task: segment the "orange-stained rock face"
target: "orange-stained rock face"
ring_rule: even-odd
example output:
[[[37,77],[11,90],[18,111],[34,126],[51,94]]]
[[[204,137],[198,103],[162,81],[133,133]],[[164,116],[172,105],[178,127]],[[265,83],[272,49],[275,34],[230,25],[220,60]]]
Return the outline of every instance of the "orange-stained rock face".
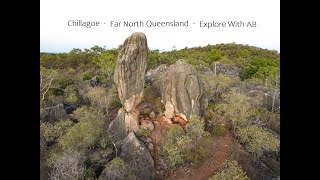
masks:
[[[172,123],[172,121],[164,116],[163,115],[160,119],[164,124],[165,125],[170,126]]]
[[[178,115],[174,115],[173,120],[173,122],[179,124],[181,127],[185,128],[185,127],[188,122],[184,119]]]

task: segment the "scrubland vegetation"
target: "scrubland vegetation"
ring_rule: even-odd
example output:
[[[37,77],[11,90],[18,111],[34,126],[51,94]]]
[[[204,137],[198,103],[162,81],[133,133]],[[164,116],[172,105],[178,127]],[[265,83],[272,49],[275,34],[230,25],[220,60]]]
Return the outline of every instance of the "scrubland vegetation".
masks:
[[[264,163],[271,153],[280,162],[280,53],[247,45],[231,44],[212,45],[161,52],[157,50],[149,50],[149,59],[148,70],[153,69],[162,64],[170,65],[179,59],[183,59],[196,67],[208,98],[209,104],[204,117],[192,117],[183,132],[173,128],[169,130],[163,152],[166,156],[166,164],[172,169],[189,162],[200,163],[210,154],[212,141],[216,137],[224,136],[226,131],[231,130],[235,140],[253,157],[255,164]],[[42,179],[96,179],[104,169],[112,175],[111,179],[122,179],[121,169],[130,168],[116,155],[115,147],[107,133],[107,129],[111,121],[116,117],[118,109],[122,106],[112,79],[117,56],[121,47],[109,50],[96,46],[89,49],[74,49],[68,53],[40,53],[40,167]],[[227,160],[210,179],[250,179],[241,164],[234,160]],[[145,101],[153,103],[159,113],[164,112],[164,107],[161,103],[158,84],[145,85]],[[151,133],[141,129],[141,134],[148,137]]]

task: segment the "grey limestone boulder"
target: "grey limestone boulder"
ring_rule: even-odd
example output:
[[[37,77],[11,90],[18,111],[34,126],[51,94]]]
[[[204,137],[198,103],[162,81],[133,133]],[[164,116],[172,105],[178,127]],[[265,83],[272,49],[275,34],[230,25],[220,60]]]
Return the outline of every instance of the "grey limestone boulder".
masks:
[[[196,115],[201,116],[203,115],[208,105],[207,97],[200,80],[198,77],[195,67],[191,65],[182,60],[178,60],[175,64],[169,66],[168,70],[166,71],[161,80],[161,87],[160,85],[162,102],[166,107],[165,114],[166,118],[171,118],[176,114],[180,116],[186,120],[190,119],[192,115]]]
[[[123,140],[123,144],[121,148],[121,152],[120,156],[125,162],[128,168],[127,167],[128,178],[139,179],[155,179],[155,174],[154,161],[146,145],[137,138],[133,132],[132,132],[128,134],[128,136]]]

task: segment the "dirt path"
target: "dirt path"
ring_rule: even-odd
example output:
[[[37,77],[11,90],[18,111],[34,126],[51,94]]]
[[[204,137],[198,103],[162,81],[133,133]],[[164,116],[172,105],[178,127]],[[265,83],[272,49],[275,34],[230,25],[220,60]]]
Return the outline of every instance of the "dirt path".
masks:
[[[206,180],[214,174],[219,167],[229,156],[231,152],[233,144],[233,138],[230,130],[229,129],[223,137],[214,138],[213,141],[213,148],[211,152],[212,153],[208,159],[200,165],[196,167],[190,166],[192,167],[181,167],[176,169],[173,173],[169,175],[166,179],[171,180]]]

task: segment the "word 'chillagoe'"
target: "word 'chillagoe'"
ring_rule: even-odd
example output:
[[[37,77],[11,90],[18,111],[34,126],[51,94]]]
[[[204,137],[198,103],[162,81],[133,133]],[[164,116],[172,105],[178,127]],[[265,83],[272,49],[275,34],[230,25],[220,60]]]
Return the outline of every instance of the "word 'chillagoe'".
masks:
[[[100,22],[96,21],[90,21],[74,20],[69,20],[68,22],[68,26],[84,26],[88,28],[95,26],[100,26]]]

